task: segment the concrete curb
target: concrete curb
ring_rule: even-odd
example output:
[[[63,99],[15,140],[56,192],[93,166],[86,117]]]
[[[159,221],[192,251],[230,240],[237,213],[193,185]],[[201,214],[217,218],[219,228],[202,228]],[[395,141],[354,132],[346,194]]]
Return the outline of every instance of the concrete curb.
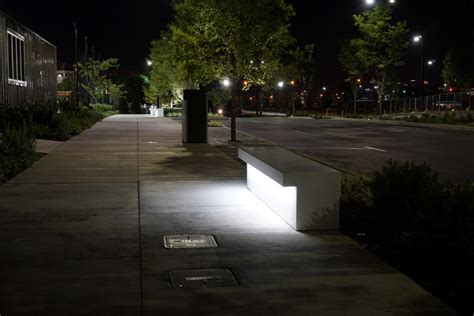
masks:
[[[429,128],[433,128],[449,130],[454,130],[467,131],[474,132],[474,127],[455,125],[442,124],[422,123],[415,123],[400,121],[383,120],[377,119],[368,119],[346,118],[331,118],[331,120],[347,121],[362,122],[366,122],[382,124],[414,127]]]

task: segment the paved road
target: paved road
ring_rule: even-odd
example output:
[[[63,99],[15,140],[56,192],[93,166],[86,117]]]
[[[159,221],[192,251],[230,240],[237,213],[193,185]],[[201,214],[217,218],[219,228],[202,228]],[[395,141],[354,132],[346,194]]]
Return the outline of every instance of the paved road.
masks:
[[[237,125],[239,131],[244,132],[295,151],[311,155],[336,166],[347,170],[368,172],[380,169],[388,159],[403,161],[412,160],[420,163],[425,161],[443,176],[457,182],[461,182],[467,179],[474,179],[474,132],[422,127],[413,127],[380,123],[352,121],[331,120],[295,119],[269,118],[239,118]]]

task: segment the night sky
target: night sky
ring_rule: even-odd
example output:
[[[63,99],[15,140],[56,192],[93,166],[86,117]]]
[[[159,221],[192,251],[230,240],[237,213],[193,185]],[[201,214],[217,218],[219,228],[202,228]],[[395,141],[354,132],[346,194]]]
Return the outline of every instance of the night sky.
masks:
[[[89,47],[94,46],[97,54],[102,58],[119,57],[123,71],[129,73],[145,71],[145,62],[151,40],[159,37],[160,32],[172,18],[169,1],[165,0],[146,1],[142,0],[56,1],[22,1],[0,0],[0,8],[15,19],[37,32],[57,46],[59,62],[73,62],[74,50],[74,40],[73,21],[78,23],[81,46],[83,46],[84,36],[88,37]],[[292,32],[301,44],[312,42],[316,43],[320,82],[334,88],[342,81],[337,58],[337,54],[341,40],[350,37],[354,31],[352,15],[365,9],[365,0],[329,0],[323,1],[291,0],[297,14],[292,23]],[[433,70],[433,74],[439,73],[442,59],[447,50],[451,47],[462,48],[474,44],[474,0],[431,1],[425,0],[397,0],[395,11],[396,16],[407,21],[412,34],[422,32],[425,36],[426,58],[435,58],[438,62]],[[420,49],[413,45],[409,50],[403,80],[416,79],[419,73]]]

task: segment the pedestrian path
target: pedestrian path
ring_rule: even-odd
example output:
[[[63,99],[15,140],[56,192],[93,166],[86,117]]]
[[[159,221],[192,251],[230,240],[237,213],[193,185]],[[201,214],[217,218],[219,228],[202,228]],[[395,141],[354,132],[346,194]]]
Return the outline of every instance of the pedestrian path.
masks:
[[[181,125],[170,119],[128,115],[116,115],[62,144],[33,166],[0,188],[0,315],[319,315],[452,315],[449,308],[399,272],[385,264],[346,236],[337,232],[315,233],[299,233],[294,231],[245,188],[245,168],[214,147],[206,144],[183,146],[181,142]],[[227,269],[233,273],[238,286],[191,289],[172,287],[169,271],[210,268]],[[162,236],[208,234],[215,236],[218,247],[202,249],[165,249]]]

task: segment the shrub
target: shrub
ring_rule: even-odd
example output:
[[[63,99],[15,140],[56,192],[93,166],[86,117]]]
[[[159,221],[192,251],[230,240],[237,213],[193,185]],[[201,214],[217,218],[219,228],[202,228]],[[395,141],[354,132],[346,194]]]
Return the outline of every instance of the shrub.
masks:
[[[208,121],[208,127],[222,127],[222,124],[220,122],[216,121]]]
[[[164,108],[164,113],[166,117],[181,117],[182,115],[182,109],[180,108]]]
[[[342,182],[340,206],[341,214],[341,229],[348,234],[357,238],[362,233],[366,233],[369,228],[369,224],[368,219],[369,211],[372,207],[373,199],[371,187],[371,180],[368,178],[361,175],[356,175],[354,176],[347,176],[343,178]]]
[[[381,172],[375,172],[371,187],[373,194],[373,207],[371,216],[371,235],[382,247],[395,248],[399,247],[403,241],[413,242],[417,235],[426,233],[429,224],[425,221],[431,217],[435,217],[443,195],[443,186],[440,182],[437,174],[432,171],[430,167],[425,164],[417,165],[413,162],[399,163],[390,160]]]
[[[105,104],[94,104],[91,106],[93,110],[98,112],[101,113],[104,118],[118,113],[118,111],[116,111],[113,105]]]
[[[33,135],[30,129],[25,124],[20,128],[16,128],[8,126],[5,127],[3,132],[0,136],[0,184],[10,179],[22,171],[30,167],[38,157],[35,151],[35,143]]]

